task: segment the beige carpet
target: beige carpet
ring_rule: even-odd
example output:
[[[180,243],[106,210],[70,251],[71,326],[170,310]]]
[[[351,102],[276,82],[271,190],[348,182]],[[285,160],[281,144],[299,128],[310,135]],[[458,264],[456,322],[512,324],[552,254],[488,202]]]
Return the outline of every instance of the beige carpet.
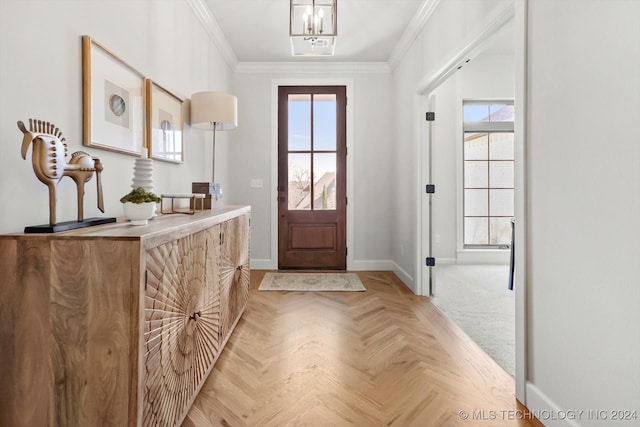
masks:
[[[311,291],[315,292],[320,291],[366,291],[366,290],[356,273],[270,273],[266,273],[259,287],[260,291]]]
[[[508,265],[441,265],[436,268],[436,290],[432,302],[452,320],[510,375],[515,376],[515,293],[508,290],[508,281],[509,269]]]

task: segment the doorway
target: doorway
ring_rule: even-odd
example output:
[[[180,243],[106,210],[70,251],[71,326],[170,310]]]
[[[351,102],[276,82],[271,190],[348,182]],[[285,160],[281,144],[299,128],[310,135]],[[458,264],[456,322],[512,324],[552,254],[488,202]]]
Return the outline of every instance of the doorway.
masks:
[[[523,282],[524,270],[521,256],[524,249],[516,250],[516,283],[514,291],[508,291],[509,251],[503,249],[502,234],[510,236],[509,221],[512,216],[523,223],[524,132],[524,99],[523,45],[514,45],[514,40],[522,41],[526,36],[524,6],[523,2],[517,2],[514,9],[505,8],[505,14],[493,14],[486,28],[493,28],[478,36],[478,45],[463,50],[443,73],[425,82],[418,92],[427,111],[435,111],[435,122],[429,122],[424,128],[425,141],[429,144],[433,143],[433,169],[423,162],[422,191],[425,183],[433,183],[437,189],[434,199],[433,216],[423,214],[422,229],[423,266],[425,256],[435,257],[435,267],[423,267],[421,278],[423,292],[429,289],[429,278],[434,277],[435,301],[439,295],[445,298],[443,287],[462,282],[470,288],[462,296],[473,302],[470,306],[477,310],[478,300],[472,292],[479,292],[483,284],[473,279],[486,277],[488,284],[498,285],[499,297],[487,298],[492,305],[500,299],[510,310],[509,346],[516,351],[509,356],[511,368],[507,370],[516,377],[516,396],[524,400],[525,369],[523,306]],[[513,146],[507,159],[490,153],[487,159],[465,155],[465,136],[472,149],[479,140],[471,137],[482,136],[483,129],[469,129],[470,134],[463,131],[464,100],[488,100],[493,101],[514,100],[515,112]],[[502,173],[492,179],[489,175],[492,165],[503,171],[507,169],[515,185],[493,187],[489,184],[505,177]],[[499,129],[491,129],[496,145],[502,144],[506,129],[498,122]],[[478,197],[475,207],[486,207],[487,213],[474,211],[465,196],[487,195],[486,199]],[[489,322],[472,318],[464,313],[455,313],[464,315],[472,326],[484,328]],[[505,203],[490,195],[503,196],[514,191],[512,187],[520,190]],[[428,196],[423,196],[421,213],[429,210]],[[457,312],[461,312],[461,300],[457,299],[452,305]],[[488,178],[487,186],[480,181],[485,170]],[[491,148],[492,134],[487,134],[488,148]],[[516,236],[521,249],[524,236]],[[427,173],[433,173],[435,179],[427,181]],[[503,212],[498,209],[508,205],[510,209]],[[432,221],[433,226],[431,231],[427,221]],[[421,152],[426,153],[428,147],[424,146]],[[477,121],[485,120],[486,114]],[[508,164],[515,161],[516,167]],[[507,328],[494,328],[503,331]]]
[[[278,86],[278,269],[346,269],[347,252],[346,237],[346,86]]]

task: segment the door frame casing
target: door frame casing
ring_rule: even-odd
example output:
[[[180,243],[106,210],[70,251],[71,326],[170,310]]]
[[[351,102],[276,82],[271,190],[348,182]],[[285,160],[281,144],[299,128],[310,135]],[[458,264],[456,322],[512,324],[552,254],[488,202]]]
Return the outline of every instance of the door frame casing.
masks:
[[[278,177],[278,86],[345,86],[347,99],[346,112],[346,145],[348,154],[346,160],[346,194],[348,200],[354,200],[353,195],[354,186],[353,169],[354,150],[353,143],[353,79],[337,78],[273,78],[271,82],[271,125],[270,172],[270,208],[271,244],[269,262],[253,268],[278,270],[278,193],[277,189]],[[346,236],[347,248],[353,248],[347,252],[347,270],[351,270],[354,262],[353,252],[354,232],[354,218],[353,203],[346,205]]]

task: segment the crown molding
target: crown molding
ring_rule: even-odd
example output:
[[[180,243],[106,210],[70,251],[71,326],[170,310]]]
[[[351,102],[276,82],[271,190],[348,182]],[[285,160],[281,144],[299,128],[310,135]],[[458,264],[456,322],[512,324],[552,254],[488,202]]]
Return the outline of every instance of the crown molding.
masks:
[[[305,74],[330,73],[376,74],[387,74],[392,72],[387,62],[239,62],[235,68],[236,73],[245,73],[290,74],[294,73]]]
[[[211,39],[218,48],[225,61],[233,71],[244,73],[297,73],[308,74],[321,72],[338,73],[342,72],[351,73],[384,74],[392,72],[402,59],[411,45],[419,35],[437,7],[442,0],[424,0],[391,54],[387,62],[253,62],[239,62],[226,37],[206,4],[204,0],[185,0],[189,5]]]
[[[204,2],[204,0],[186,0],[188,5],[189,5],[211,39],[218,48],[224,59],[232,70],[234,70],[238,64],[238,59],[221,29],[208,7]]]
[[[424,0],[413,19],[412,19],[396,45],[388,59],[388,63],[391,70],[395,69],[426,24],[441,1],[442,0]]]

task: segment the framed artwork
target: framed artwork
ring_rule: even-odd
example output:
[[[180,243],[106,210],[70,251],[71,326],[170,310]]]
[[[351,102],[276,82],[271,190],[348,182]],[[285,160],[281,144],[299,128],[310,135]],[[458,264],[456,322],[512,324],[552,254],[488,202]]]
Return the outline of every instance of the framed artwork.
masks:
[[[83,97],[83,145],[134,155],[140,155],[145,143],[145,115],[144,76],[88,36],[82,36]]]
[[[146,79],[146,119],[148,124],[147,141],[151,158],[169,162],[180,163],[184,162],[183,137],[184,120],[183,107],[183,100],[170,92],[150,79]]]

